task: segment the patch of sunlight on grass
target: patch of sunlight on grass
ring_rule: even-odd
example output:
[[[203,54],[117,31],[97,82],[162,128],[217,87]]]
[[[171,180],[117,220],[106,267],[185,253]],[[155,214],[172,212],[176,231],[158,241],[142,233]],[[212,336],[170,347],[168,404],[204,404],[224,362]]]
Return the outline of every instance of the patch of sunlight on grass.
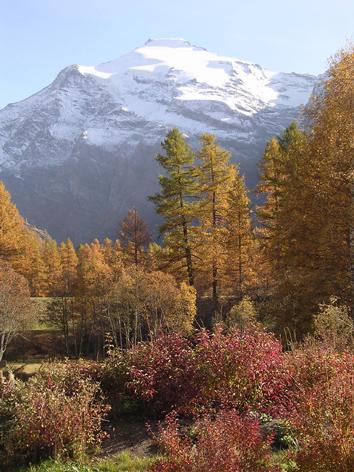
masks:
[[[27,468],[22,468],[17,472],[144,472],[157,461],[158,456],[144,457],[137,457],[127,452],[122,452],[120,454],[100,460],[96,460],[90,464],[81,464],[72,462],[46,461],[36,466],[31,466]]]

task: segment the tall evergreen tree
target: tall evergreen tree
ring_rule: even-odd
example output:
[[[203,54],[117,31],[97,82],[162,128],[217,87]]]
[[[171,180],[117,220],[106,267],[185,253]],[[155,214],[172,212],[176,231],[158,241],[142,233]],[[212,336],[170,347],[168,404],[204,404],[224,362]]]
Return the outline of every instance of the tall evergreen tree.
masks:
[[[13,266],[15,270],[22,272],[23,258],[25,253],[26,243],[26,239],[28,235],[28,230],[26,229],[24,221],[19,212],[16,206],[12,201],[9,193],[6,189],[4,184],[0,180],[0,258],[8,262]]]
[[[200,194],[199,218],[200,222],[199,232],[200,236],[200,250],[203,254],[201,263],[199,267],[206,280],[210,281],[211,292],[214,306],[214,310],[218,310],[219,306],[220,286],[222,282],[226,254],[225,253],[226,234],[225,225],[227,212],[228,202],[227,198],[234,174],[234,169],[229,163],[230,157],[230,153],[222,148],[217,144],[215,136],[208,134],[203,134],[200,139],[201,143],[201,147],[198,153],[197,183]]]
[[[171,271],[176,272],[179,277],[186,278],[193,287],[195,278],[194,267],[195,232],[195,219],[197,214],[198,204],[195,200],[198,192],[194,162],[195,157],[193,152],[187,144],[181,132],[177,129],[173,129],[168,134],[162,145],[166,155],[159,154],[156,158],[166,174],[160,176],[160,192],[150,198],[155,203],[157,212],[164,217],[164,221],[160,228],[160,232],[164,233],[166,265]]]
[[[226,274],[228,282],[229,293],[241,299],[249,288],[256,283],[255,259],[256,247],[255,240],[252,228],[250,209],[250,201],[248,196],[244,178],[240,176],[237,168],[235,168],[234,176],[232,182],[231,188],[227,194],[226,235],[225,247],[227,255],[226,268]]]
[[[47,288],[49,296],[55,296],[61,293],[62,288],[61,284],[62,278],[62,268],[61,259],[58,246],[56,242],[52,239],[45,242],[44,253],[44,260],[46,268],[47,280]]]

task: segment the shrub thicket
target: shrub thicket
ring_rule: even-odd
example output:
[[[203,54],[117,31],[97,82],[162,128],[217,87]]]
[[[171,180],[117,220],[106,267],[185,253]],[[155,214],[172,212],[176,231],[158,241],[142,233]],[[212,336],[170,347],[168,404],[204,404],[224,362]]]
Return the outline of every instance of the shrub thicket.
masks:
[[[108,408],[104,403],[98,383],[83,375],[79,375],[80,368],[72,369],[72,363],[54,363],[45,365],[39,373],[33,377],[26,383],[20,381],[4,382],[1,391],[0,409],[4,423],[1,440],[2,446],[3,463],[37,461],[42,458],[53,457],[60,457],[81,458],[89,451],[96,447],[104,437],[101,427]]]
[[[158,439],[160,445],[167,454],[167,458],[163,459],[152,468],[153,472],[240,472],[267,472],[281,470],[276,467],[270,465],[271,450],[270,446],[271,438],[263,435],[256,420],[248,417],[242,417],[234,410],[220,412],[214,417],[206,417],[196,422],[189,435],[181,435],[175,415],[170,416],[167,421],[167,426],[161,429]]]

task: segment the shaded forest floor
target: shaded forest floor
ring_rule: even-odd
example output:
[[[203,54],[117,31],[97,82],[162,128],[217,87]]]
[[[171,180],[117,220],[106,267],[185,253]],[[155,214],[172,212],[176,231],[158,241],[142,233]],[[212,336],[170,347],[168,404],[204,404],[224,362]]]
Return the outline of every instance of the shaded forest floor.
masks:
[[[147,430],[147,425],[143,419],[135,416],[133,417],[130,416],[116,420],[109,430],[109,437],[102,445],[102,450],[99,457],[107,457],[115,455],[119,453],[126,452],[137,457],[144,457],[154,455],[158,452],[153,442],[151,435]],[[148,423],[154,428],[155,424]]]

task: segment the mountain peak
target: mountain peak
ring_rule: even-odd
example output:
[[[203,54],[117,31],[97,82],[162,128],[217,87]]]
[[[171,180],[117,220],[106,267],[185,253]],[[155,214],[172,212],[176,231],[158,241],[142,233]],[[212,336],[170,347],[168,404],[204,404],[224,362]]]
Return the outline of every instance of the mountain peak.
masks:
[[[40,228],[46,226],[51,234],[60,240],[70,237],[77,242],[114,234],[116,222],[132,207],[139,208],[147,221],[153,221],[151,205],[147,203],[146,196],[155,193],[154,184],[158,170],[153,156],[158,153],[167,130],[177,126],[188,137],[190,144],[197,145],[199,135],[206,131],[215,134],[223,145],[233,153],[251,178],[256,174],[255,162],[261,155],[265,142],[272,136],[281,134],[284,128],[299,115],[299,105],[307,103],[317,77],[305,75],[276,73],[246,61],[208,51],[180,38],[151,39],[141,46],[111,61],[94,66],[74,65],[62,70],[52,84],[27,99],[0,110],[0,179],[5,181],[23,215]]]
[[[182,38],[150,38],[145,42],[144,47],[158,47],[179,48],[187,48],[194,47],[190,42]]]

